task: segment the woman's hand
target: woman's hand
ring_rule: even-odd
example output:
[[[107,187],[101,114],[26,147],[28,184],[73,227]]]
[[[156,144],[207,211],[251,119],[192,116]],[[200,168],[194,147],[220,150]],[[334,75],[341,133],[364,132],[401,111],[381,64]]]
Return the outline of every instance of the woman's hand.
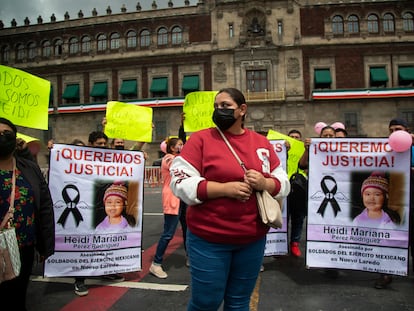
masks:
[[[255,170],[251,169],[248,169],[245,174],[244,181],[248,184],[254,189],[260,191],[264,190],[268,190],[267,187],[267,183],[266,179],[263,175],[263,174]]]
[[[236,199],[240,201],[245,202],[249,199],[252,193],[252,188],[248,183],[244,182],[230,182],[226,183],[226,188],[228,191],[227,196],[231,198]]]

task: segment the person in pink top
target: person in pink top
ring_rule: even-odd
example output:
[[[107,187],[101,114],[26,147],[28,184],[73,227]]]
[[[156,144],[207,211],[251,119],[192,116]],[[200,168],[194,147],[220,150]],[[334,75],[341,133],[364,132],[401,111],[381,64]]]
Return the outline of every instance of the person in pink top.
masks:
[[[174,236],[180,217],[180,199],[174,195],[170,188],[171,177],[169,172],[172,161],[180,152],[183,146],[183,141],[178,138],[168,138],[166,149],[167,153],[163,158],[161,164],[161,172],[163,180],[162,197],[162,202],[164,217],[164,230],[159,240],[154,258],[149,271],[155,276],[163,279],[168,277],[168,274],[163,270],[162,266],[163,256],[167,248],[170,241]]]
[[[233,155],[216,128],[209,128],[192,134],[180,154],[174,158],[170,171],[172,176],[171,185],[173,193],[188,204],[187,215],[187,251],[190,261],[191,283],[191,297],[188,306],[188,311],[201,310],[218,310],[223,302],[223,310],[249,310],[249,302],[262,264],[268,226],[264,224],[259,216],[255,191],[267,190],[271,195],[281,198],[286,197],[290,190],[290,183],[278,157],[269,141],[263,136],[244,127],[247,106],[243,93],[234,88],[227,88],[219,91],[215,98],[214,104],[213,121],[224,134],[245,166],[246,172]]]

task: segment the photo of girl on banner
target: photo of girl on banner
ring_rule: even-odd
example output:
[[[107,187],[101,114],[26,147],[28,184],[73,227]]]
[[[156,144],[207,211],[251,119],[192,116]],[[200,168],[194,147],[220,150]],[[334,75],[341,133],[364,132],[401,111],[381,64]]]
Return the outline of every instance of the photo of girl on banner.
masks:
[[[391,177],[395,183],[403,177],[399,174],[391,174],[387,172],[379,171],[372,171],[367,178],[367,173],[355,174],[353,178],[360,177],[366,178],[360,183],[357,182],[353,183],[354,187],[354,193],[358,199],[357,206],[352,209],[353,224],[356,226],[378,228],[396,228],[400,225],[402,215],[404,215],[403,205],[395,200],[399,200],[402,196],[392,196],[390,201],[390,194],[394,193]]]
[[[95,223],[96,227],[96,232],[100,233],[119,232],[126,231],[136,226],[137,222],[136,218],[138,207],[128,203],[128,195],[131,196],[130,192],[137,192],[137,187],[134,187],[134,183],[129,183],[122,181],[115,181],[112,183],[97,183],[96,186],[97,187]]]

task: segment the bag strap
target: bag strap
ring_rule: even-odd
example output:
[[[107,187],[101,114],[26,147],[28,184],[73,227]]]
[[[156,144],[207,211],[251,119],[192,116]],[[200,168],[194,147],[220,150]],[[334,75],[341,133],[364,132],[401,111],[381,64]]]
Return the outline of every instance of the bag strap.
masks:
[[[10,196],[10,203],[9,208],[4,217],[3,220],[0,225],[0,230],[4,229],[5,227],[9,228],[12,226],[13,222],[14,207],[15,195],[16,174],[16,162],[14,156],[13,159],[13,163],[12,184],[12,188]]]
[[[225,136],[223,132],[217,127],[217,129],[224,141],[236,159],[244,171],[245,173],[247,170],[244,163],[241,160],[231,145],[228,140]]]

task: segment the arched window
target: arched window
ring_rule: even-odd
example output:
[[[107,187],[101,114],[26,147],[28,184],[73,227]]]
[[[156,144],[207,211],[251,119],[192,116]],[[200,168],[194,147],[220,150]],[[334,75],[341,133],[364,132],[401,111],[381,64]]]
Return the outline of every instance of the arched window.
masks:
[[[107,48],[107,39],[105,34],[100,34],[97,38],[97,50],[100,51],[105,51]]]
[[[404,31],[409,32],[413,32],[414,30],[414,16],[412,13],[408,12],[403,14],[403,27]]]
[[[8,63],[9,59],[9,55],[10,51],[9,46],[5,45],[7,46],[3,46],[1,52],[1,59],[2,63]]]
[[[90,37],[86,35],[87,36],[83,36],[81,40],[81,52],[84,53],[89,53],[91,49],[91,41]]]
[[[52,53],[51,44],[49,40],[47,40],[43,42],[42,47],[42,57],[50,57]]]
[[[55,39],[54,46],[54,54],[55,56],[59,56],[62,55],[63,51],[63,41],[61,39],[57,39],[56,41]]]
[[[131,30],[127,32],[127,48],[133,48],[137,47],[137,35],[135,31]]]
[[[343,34],[344,32],[344,22],[342,16],[337,15],[333,17],[332,22],[332,30],[333,34]]]
[[[168,32],[166,28],[165,27],[161,27],[158,31],[157,36],[157,44],[160,46],[169,44],[168,43]]]
[[[27,47],[28,49],[28,57],[31,61],[32,60],[37,56],[37,47],[35,43],[34,42],[30,42]]]
[[[79,52],[79,42],[77,38],[75,37],[73,37],[69,39],[69,53],[71,54],[75,54]]]
[[[110,49],[113,50],[119,49],[120,45],[120,37],[119,33],[112,33],[110,36]]]
[[[394,16],[390,13],[386,13],[383,18],[383,28],[384,32],[393,32],[395,31],[395,27]]]
[[[26,50],[24,45],[22,44],[18,44],[16,48],[17,52],[17,60],[20,61],[24,60],[26,56]]]
[[[177,26],[175,26],[172,30],[172,44],[174,45],[181,44],[182,42],[182,31],[181,27]]]
[[[378,33],[379,31],[379,24],[378,17],[376,15],[372,14],[370,14],[367,19],[368,23],[367,25],[368,27],[368,32],[371,33]]]
[[[354,33],[359,33],[359,20],[358,16],[354,15],[350,15],[348,19],[348,32],[351,33],[356,34]]]
[[[150,46],[150,32],[147,30],[142,30],[140,34],[140,46],[142,47],[146,47]]]

